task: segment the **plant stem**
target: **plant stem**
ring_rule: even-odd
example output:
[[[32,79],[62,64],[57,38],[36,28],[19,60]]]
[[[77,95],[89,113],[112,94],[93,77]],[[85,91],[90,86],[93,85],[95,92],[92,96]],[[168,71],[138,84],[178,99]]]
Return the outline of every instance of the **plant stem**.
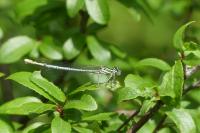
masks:
[[[163,124],[165,121],[167,117],[166,113],[164,116],[163,115],[161,119],[155,128],[153,132],[154,133],[155,133],[161,129]]]
[[[142,117],[140,119],[132,128],[132,133],[134,133],[138,131],[152,116],[153,118],[153,116],[162,106],[163,105],[165,104],[160,100],[158,101],[157,102],[154,106],[155,107],[153,107]]]
[[[139,109],[133,113],[127,120],[123,122],[121,126],[116,130],[119,132],[120,132],[120,130],[130,122],[140,111],[140,109]]]
[[[89,17],[88,13],[85,11],[81,10],[79,13],[81,17],[80,24],[80,32],[84,34],[87,32],[87,24]]]
[[[10,81],[6,80],[3,80],[1,81],[2,85],[2,92],[3,94],[2,95],[5,102],[7,101],[11,101],[9,100],[13,99],[12,87]],[[0,71],[4,73],[5,75],[9,75],[10,71],[9,73],[9,66],[7,65],[3,65],[0,67]]]

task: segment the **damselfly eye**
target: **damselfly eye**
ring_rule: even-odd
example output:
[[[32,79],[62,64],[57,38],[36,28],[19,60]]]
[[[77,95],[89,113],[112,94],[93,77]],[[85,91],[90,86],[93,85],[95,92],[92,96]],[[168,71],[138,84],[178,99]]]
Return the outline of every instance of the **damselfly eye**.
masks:
[[[116,75],[120,76],[118,75],[121,75],[121,71],[118,67],[114,67],[116,74]]]

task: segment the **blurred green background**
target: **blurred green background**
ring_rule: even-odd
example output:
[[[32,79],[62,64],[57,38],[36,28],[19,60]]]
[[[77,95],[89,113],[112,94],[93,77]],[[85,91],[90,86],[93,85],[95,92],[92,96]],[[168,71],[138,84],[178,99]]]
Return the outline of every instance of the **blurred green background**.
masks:
[[[145,12],[135,9],[126,6],[119,1],[115,0],[109,0],[109,6],[111,14],[111,18],[107,26],[103,29],[98,32],[98,35],[101,39],[117,45],[119,46],[129,54],[139,59],[147,57],[157,57],[166,60],[171,63],[171,62],[175,57],[175,51],[172,47],[172,39],[173,35],[179,26],[188,21],[193,20],[198,21],[193,25],[199,26],[200,14],[198,7],[200,2],[197,0],[146,0],[149,5],[145,8]],[[21,24],[16,18],[14,11],[19,0],[0,0],[0,25],[4,32],[4,40],[12,36],[20,34],[28,34],[34,36],[34,22],[24,23]],[[55,29],[59,24],[55,21],[50,20],[48,26],[52,30],[63,30],[61,29]],[[196,35],[196,40],[200,41],[200,30],[191,33]],[[59,16],[66,15],[64,4],[63,9],[59,9],[65,12],[57,16],[59,22]],[[41,18],[34,17],[33,21],[42,21]],[[74,21],[69,20],[72,26]],[[144,14],[147,10],[150,14]],[[55,0],[49,0],[52,1],[57,1]],[[56,0],[61,1],[63,0]],[[66,18],[68,19],[67,15]],[[42,24],[45,25],[45,23]]]
[[[124,57],[118,57],[112,53],[111,59],[107,65],[105,61],[101,61],[108,66],[119,65],[123,72],[119,80],[123,87],[124,78],[127,74],[132,73],[140,75],[158,84],[162,76],[162,72],[156,69],[146,68],[135,70],[134,65],[137,61],[146,58],[158,58],[167,62],[172,66],[177,58],[177,53],[173,46],[173,36],[179,27],[189,21],[196,21],[187,30],[185,39],[192,40],[199,44],[200,44],[200,0],[109,0],[110,19],[106,25],[102,25],[95,23],[90,17],[89,20],[87,30],[93,35],[103,42],[102,45],[111,44],[107,48],[113,45],[118,47],[125,52],[116,51]],[[58,47],[58,51],[63,54],[63,45],[65,41],[79,31],[81,18],[79,14],[72,18],[67,15],[65,0],[29,0],[29,2],[24,2],[25,0],[0,0],[0,46],[10,38],[21,35],[26,35],[43,44],[47,43],[48,44],[53,42]],[[45,68],[42,68],[43,75],[48,79],[60,87],[66,92],[71,89],[74,89],[84,83],[89,81],[88,76],[76,74],[66,73],[58,71],[45,70]],[[85,49],[81,51],[76,58],[68,59],[62,55],[62,59],[56,59],[52,56],[49,58],[43,53],[37,49],[30,52],[28,58],[40,59],[50,63],[59,65],[88,64],[93,64],[97,65],[102,64],[95,60],[89,52],[88,47],[84,45]],[[117,108],[132,109],[138,104],[137,102],[129,104],[124,103],[117,105],[115,93],[105,89],[103,90],[99,90],[94,94],[96,99],[100,105],[100,109],[97,111],[106,110],[112,111]],[[16,83],[0,79],[2,80],[0,90],[5,91],[0,93],[0,104],[5,102],[16,97],[31,95],[39,96],[37,94]],[[24,71],[34,71],[40,68],[25,64],[22,59],[10,64],[0,64],[0,71],[6,74],[7,76],[15,72]],[[200,102],[200,90],[192,91],[186,98],[191,99],[191,106],[197,106]],[[134,5],[133,3],[139,3],[138,5]],[[38,4],[42,5],[36,8]]]
[[[109,23],[96,32],[99,39],[118,46],[131,57],[131,60],[138,60],[152,57],[162,59],[172,65],[177,57],[175,50],[173,47],[172,42],[173,36],[178,27],[187,22],[192,20],[196,21],[187,33],[187,38],[194,40],[198,43],[200,42],[200,32],[199,28],[194,28],[200,26],[200,0],[146,0],[146,4],[142,3],[141,2],[142,8],[129,4],[130,0],[109,0],[110,18]],[[80,19],[78,16],[72,19],[68,16],[64,0],[48,0],[48,6],[41,6],[35,10],[34,7],[37,3],[42,3],[42,0],[37,1],[32,0],[28,3],[20,4],[21,0],[0,0],[0,26],[3,31],[3,38],[0,40],[1,44],[11,37],[19,35],[27,35],[38,40],[40,40],[43,36],[52,36],[58,43],[61,47],[63,43],[73,32],[77,31],[77,25]],[[33,70],[32,67],[26,65],[21,61],[17,63],[8,65],[11,73],[22,70]],[[159,73],[154,70],[149,72],[155,79],[159,79]],[[26,90],[22,89],[19,91],[14,89],[16,95],[25,95]],[[49,75],[55,75],[59,76],[62,72],[56,72],[48,71]],[[50,76],[52,80],[56,79],[56,76]],[[89,24],[93,22],[90,18]],[[20,91],[25,91],[24,94]]]

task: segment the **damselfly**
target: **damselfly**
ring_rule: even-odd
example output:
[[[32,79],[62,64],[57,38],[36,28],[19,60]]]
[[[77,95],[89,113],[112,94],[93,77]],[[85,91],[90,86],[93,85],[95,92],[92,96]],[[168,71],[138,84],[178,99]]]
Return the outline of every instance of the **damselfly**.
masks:
[[[121,74],[121,69],[120,71],[118,67],[109,68],[104,66],[103,66],[96,68],[92,69],[80,68],[67,67],[63,67],[49,64],[37,62],[29,59],[25,59],[24,61],[26,62],[24,63],[36,65],[52,69],[54,69],[68,71],[82,72],[91,73],[97,74],[100,75],[98,74],[108,75],[108,80],[106,82],[112,81],[110,82],[113,83],[114,83],[115,79],[116,76],[120,76]]]

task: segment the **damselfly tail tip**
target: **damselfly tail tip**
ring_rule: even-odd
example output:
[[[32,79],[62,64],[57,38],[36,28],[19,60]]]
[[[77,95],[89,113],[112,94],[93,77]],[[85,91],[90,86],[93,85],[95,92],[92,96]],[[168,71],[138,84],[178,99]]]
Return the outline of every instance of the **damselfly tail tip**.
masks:
[[[28,59],[24,59],[24,62],[27,64],[32,64],[34,62],[32,60]]]

